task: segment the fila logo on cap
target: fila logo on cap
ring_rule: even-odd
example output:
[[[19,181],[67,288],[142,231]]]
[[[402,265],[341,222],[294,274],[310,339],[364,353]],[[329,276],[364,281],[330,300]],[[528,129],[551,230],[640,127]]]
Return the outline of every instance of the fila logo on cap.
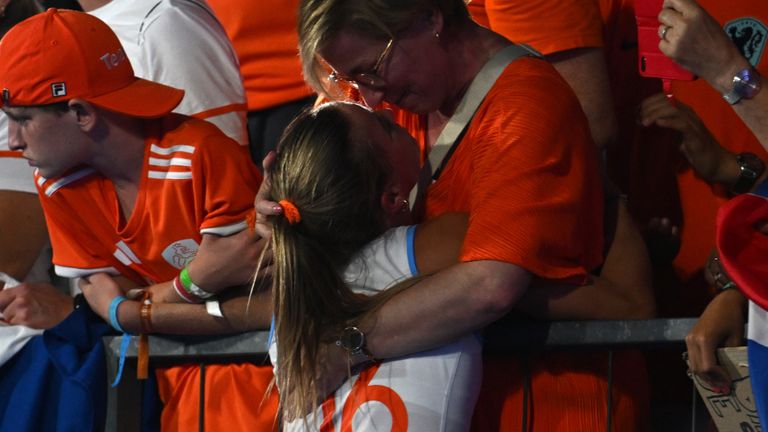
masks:
[[[55,83],[51,84],[52,96],[55,97],[67,96],[66,84],[63,82],[57,82],[59,83]]]

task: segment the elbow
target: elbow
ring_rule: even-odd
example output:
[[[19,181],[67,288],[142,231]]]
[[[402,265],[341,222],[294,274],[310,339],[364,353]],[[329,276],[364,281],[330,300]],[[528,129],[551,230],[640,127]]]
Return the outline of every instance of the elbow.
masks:
[[[517,304],[525,292],[530,281],[530,277],[526,274],[524,279],[518,278],[510,278],[500,274],[489,274],[479,280],[470,306],[478,317],[482,317],[482,321],[488,324],[502,317],[512,310]]]

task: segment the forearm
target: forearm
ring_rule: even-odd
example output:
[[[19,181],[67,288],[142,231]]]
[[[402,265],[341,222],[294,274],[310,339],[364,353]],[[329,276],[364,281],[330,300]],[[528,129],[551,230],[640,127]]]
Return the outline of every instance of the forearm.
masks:
[[[204,234],[199,248],[194,258],[187,266],[188,274],[193,282],[205,291],[217,293],[230,287],[247,284],[253,279],[257,269],[257,264],[262,256],[262,251],[267,247],[267,241],[247,230],[225,237],[212,234]],[[265,258],[265,262],[269,262],[270,258],[268,254]]]
[[[519,303],[516,309],[536,318],[551,320],[607,320],[630,319],[646,319],[654,316],[654,307],[652,294],[647,300],[640,300],[634,295],[629,295],[616,288],[613,283],[604,279],[596,278],[591,284],[582,286],[548,284],[544,285],[533,285]]]
[[[734,111],[750,129],[768,152],[768,90],[765,88],[768,84],[763,77],[761,81],[763,89],[759,92],[751,99],[743,99],[733,105]],[[749,62],[734,48],[733,51],[732,60],[717,70],[717,72],[704,77],[713,88],[721,94],[727,93],[731,91],[733,84],[733,77],[741,70],[750,66]]]
[[[194,334],[198,335],[221,334],[255,330],[268,328],[271,320],[271,303],[270,292],[256,292],[250,299],[250,305],[248,294],[240,295],[220,300],[220,306],[223,317],[219,317],[208,314],[205,304],[194,304],[153,302],[151,309],[151,325],[155,333],[166,334]],[[141,331],[140,312],[141,302],[129,300],[123,302],[118,309],[118,319],[122,327],[129,333],[137,333]]]
[[[652,270],[644,242],[623,201],[617,201],[617,220],[611,243],[600,276],[594,278],[589,285],[581,286],[535,283],[520,302],[519,309],[528,314],[540,318],[555,320],[644,319],[655,316],[655,301],[652,286]]]
[[[531,277],[524,269],[510,264],[491,261],[478,261],[455,265],[428,278],[394,296],[360,324],[366,334],[368,350],[377,358],[390,358],[430,349],[453,341],[460,337],[477,330],[496,320],[508,312],[526,290]]]

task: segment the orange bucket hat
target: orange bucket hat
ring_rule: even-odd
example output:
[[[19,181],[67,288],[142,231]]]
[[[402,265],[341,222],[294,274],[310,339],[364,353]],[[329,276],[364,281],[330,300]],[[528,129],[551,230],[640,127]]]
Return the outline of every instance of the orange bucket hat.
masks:
[[[97,18],[81,12],[51,8],[16,25],[0,40],[0,76],[1,102],[3,106],[35,106],[67,101],[74,98],[80,98],[104,109],[136,117],[149,118],[161,117],[171,112],[181,101],[185,91],[136,77],[132,67],[117,37],[109,27]]]

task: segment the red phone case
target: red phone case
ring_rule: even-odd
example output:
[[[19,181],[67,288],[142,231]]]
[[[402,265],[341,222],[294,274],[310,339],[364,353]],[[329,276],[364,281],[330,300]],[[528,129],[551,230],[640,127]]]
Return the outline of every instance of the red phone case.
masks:
[[[661,24],[658,20],[658,15],[662,8],[663,0],[635,0],[635,12],[638,30],[639,74],[646,77],[689,81],[696,78],[693,74],[680,66],[660,51],[658,47],[660,40],[658,29]]]

